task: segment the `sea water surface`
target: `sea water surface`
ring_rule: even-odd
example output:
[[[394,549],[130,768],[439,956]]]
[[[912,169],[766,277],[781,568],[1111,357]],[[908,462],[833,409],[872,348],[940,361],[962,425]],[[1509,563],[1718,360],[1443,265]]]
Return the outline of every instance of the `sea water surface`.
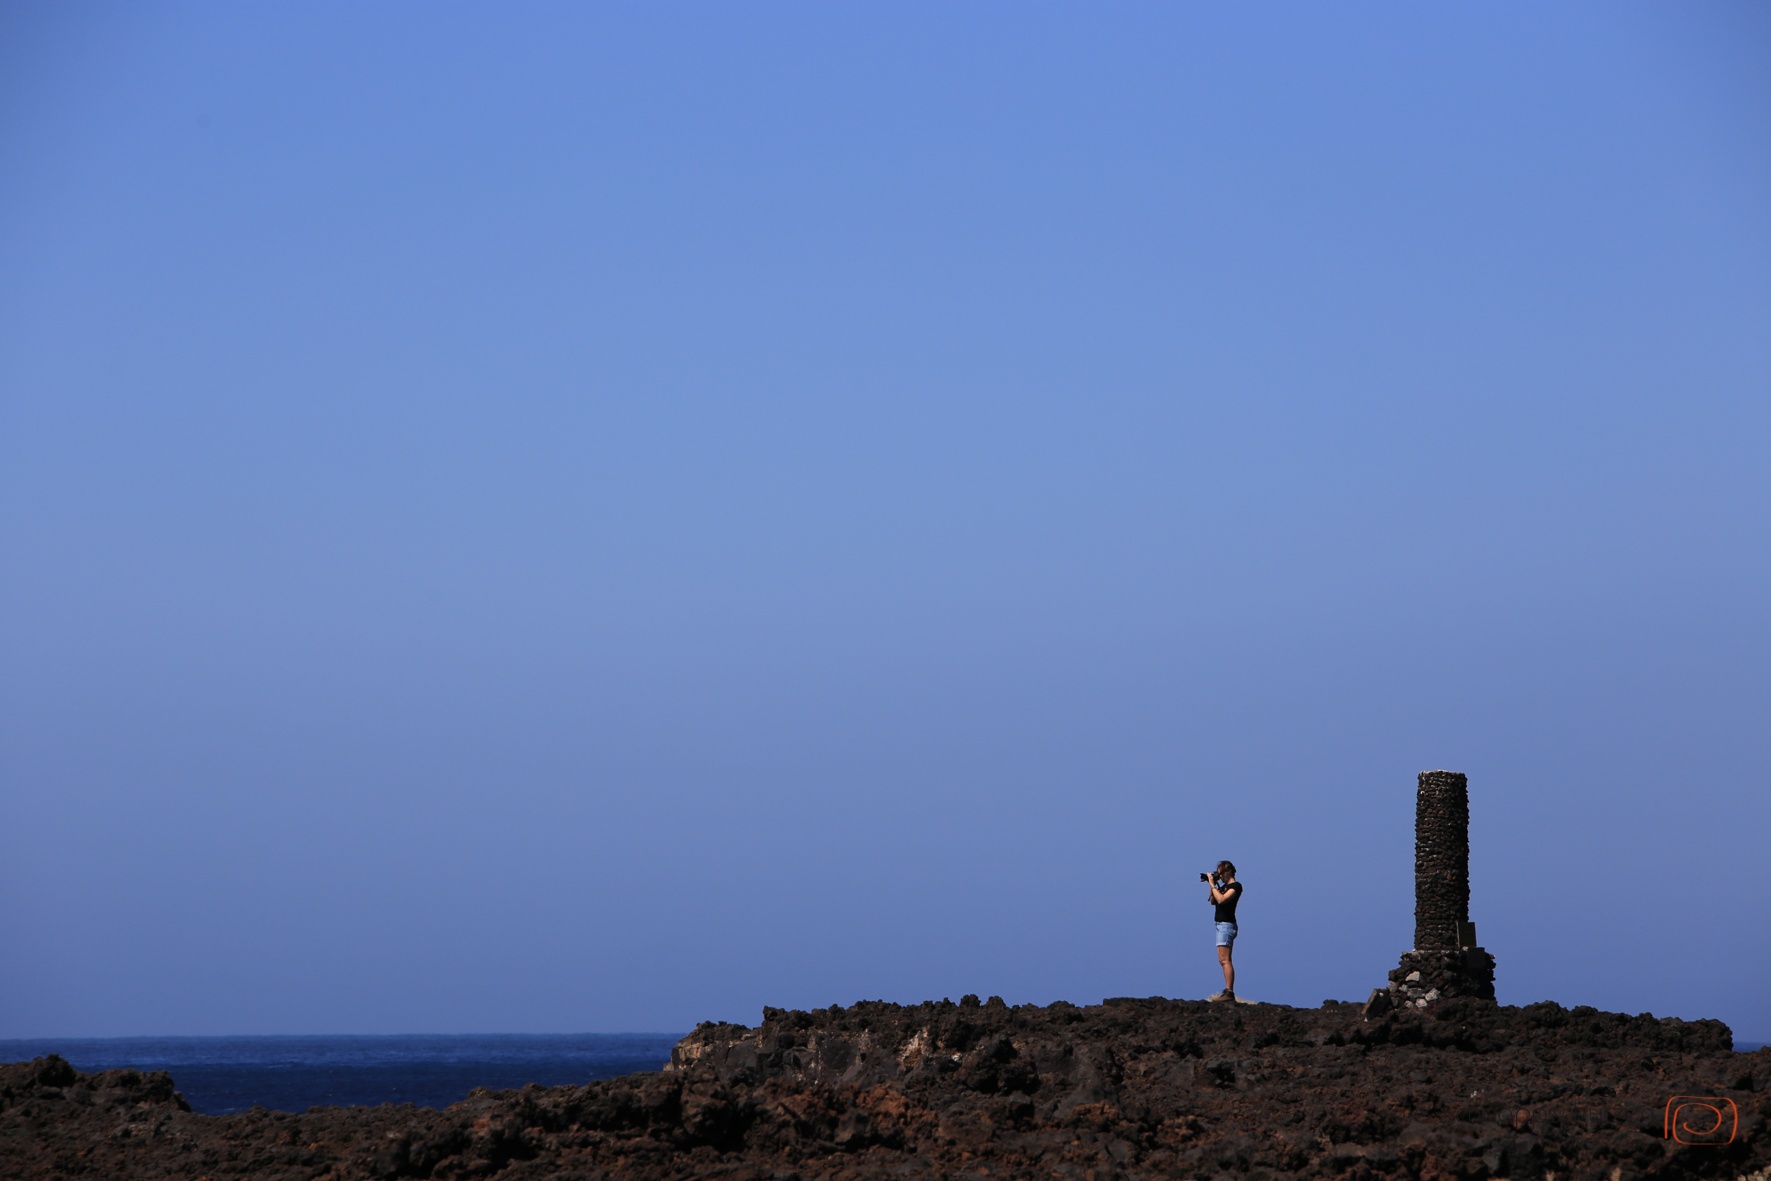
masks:
[[[0,1039],[0,1061],[19,1061],[56,1053],[84,1073],[116,1068],[167,1071],[194,1111],[224,1115],[257,1106],[297,1113],[313,1106],[407,1103],[440,1108],[465,1098],[473,1088],[514,1089],[529,1083],[548,1085],[576,1084],[662,1067],[681,1033],[494,1035],[363,1035]]]

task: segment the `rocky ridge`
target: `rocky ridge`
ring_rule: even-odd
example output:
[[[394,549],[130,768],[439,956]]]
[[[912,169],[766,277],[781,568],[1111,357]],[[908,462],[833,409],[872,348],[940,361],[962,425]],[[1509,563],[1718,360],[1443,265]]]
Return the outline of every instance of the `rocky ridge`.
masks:
[[[1147,1177],[1536,1179],[1771,1178],[1771,1050],[1736,1055],[1727,1026],[1539,1004],[1516,1008],[1460,996],[1368,1014],[1356,1003],[1327,1002],[1318,1010],[1142,998],[1034,1007],[968,998],[909,1006],[872,1002],[809,1012],[767,1009],[758,1027],[705,1023],[678,1044],[666,1069],[580,1086],[476,1093],[443,1111],[391,1106],[205,1116],[190,1112],[166,1075],[117,1070],[85,1077],[57,1058],[0,1067],[0,1176],[8,1178],[498,1178],[519,1179],[1056,1177],[1084,1181]],[[1665,1137],[1668,1099],[1699,1095],[1738,1118],[1729,1143],[1679,1143]],[[1683,1139],[1706,1138],[1691,1124]]]

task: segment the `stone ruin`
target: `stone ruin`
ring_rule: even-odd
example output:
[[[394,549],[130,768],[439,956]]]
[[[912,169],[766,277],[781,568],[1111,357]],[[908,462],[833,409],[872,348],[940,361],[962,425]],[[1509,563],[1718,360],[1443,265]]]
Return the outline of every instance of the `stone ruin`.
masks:
[[[1494,957],[1477,944],[1475,927],[1469,918],[1469,812],[1466,774],[1437,770],[1419,773],[1416,805],[1415,932],[1413,949],[1402,954],[1398,967],[1389,973],[1389,987],[1375,990],[1365,1008],[1369,1016],[1397,1006],[1425,1007],[1444,997],[1471,997],[1494,1001]]]

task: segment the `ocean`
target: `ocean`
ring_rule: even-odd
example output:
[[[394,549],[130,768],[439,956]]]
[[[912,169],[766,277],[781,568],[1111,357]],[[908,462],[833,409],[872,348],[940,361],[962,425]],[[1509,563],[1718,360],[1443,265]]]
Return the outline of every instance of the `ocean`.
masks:
[[[439,1108],[465,1098],[473,1088],[514,1089],[533,1082],[545,1085],[577,1084],[662,1067],[681,1034],[295,1036],[0,1039],[0,1062],[16,1062],[56,1052],[84,1073],[116,1068],[167,1071],[194,1111],[223,1115],[255,1106],[298,1113],[312,1106],[406,1103]]]

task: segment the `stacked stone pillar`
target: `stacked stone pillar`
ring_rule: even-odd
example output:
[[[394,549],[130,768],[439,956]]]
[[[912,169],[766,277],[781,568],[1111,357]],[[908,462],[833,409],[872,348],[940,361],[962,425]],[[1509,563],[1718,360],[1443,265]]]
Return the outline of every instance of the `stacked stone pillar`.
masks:
[[[1415,951],[1460,949],[1459,926],[1469,922],[1469,856],[1468,837],[1469,815],[1467,777],[1461,773],[1438,770],[1419,773],[1416,806],[1415,893]]]
[[[1416,806],[1415,907],[1415,947],[1402,955],[1400,966],[1389,974],[1388,1003],[1424,1008],[1444,997],[1463,996],[1494,1000],[1494,957],[1476,944],[1475,929],[1469,918],[1469,806],[1467,777],[1461,773],[1439,770],[1419,773]]]

